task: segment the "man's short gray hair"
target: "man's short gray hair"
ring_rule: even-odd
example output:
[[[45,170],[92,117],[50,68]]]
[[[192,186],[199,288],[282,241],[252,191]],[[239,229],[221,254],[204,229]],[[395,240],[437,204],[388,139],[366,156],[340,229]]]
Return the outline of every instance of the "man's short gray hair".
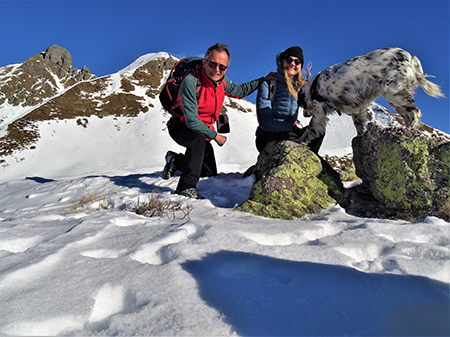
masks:
[[[227,45],[219,42],[208,48],[208,49],[205,54],[204,58],[205,60],[209,60],[210,57],[213,50],[215,50],[221,52],[225,51],[227,54],[229,59],[228,62],[227,66],[229,65],[230,61],[230,53],[229,49]]]

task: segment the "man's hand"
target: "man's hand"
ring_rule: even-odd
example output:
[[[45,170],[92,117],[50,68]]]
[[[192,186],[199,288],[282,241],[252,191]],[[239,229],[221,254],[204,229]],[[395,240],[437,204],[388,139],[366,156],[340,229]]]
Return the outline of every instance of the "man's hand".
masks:
[[[219,146],[223,146],[227,140],[227,137],[219,134],[218,133],[214,139]]]
[[[277,78],[277,74],[274,72],[270,72],[264,79],[265,81],[276,80]]]

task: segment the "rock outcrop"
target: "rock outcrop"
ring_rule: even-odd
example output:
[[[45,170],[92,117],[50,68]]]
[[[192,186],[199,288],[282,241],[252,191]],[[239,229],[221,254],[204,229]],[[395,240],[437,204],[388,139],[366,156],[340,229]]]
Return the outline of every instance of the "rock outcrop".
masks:
[[[338,200],[343,201],[344,189],[337,172],[332,169],[326,162],[311,151],[305,146],[291,141],[269,142],[265,150],[259,156],[254,171],[256,180],[251,190],[250,197],[237,209],[257,215],[274,218],[289,219],[297,218],[307,214],[317,213]]]
[[[325,160],[316,155],[303,145],[288,141],[271,142],[259,156],[257,163],[252,170],[256,178],[249,198],[237,209],[257,215],[283,219],[299,218],[306,214],[317,213],[334,202],[353,215],[363,217],[397,219],[415,221],[427,216],[436,216],[450,221],[450,142],[445,138],[427,134],[422,131],[400,127],[383,128],[371,122],[363,136],[353,138],[353,157],[357,176],[363,181],[350,188],[344,189],[339,174]]]
[[[55,45],[49,47],[43,52],[41,54],[44,60],[44,61],[52,63],[58,66],[60,71],[58,77],[61,78],[73,68],[73,63],[71,54],[65,49],[59,46]]]
[[[367,130],[362,136],[354,138],[352,144],[354,161],[357,175],[362,179],[366,194],[370,194],[379,204],[380,216],[412,221],[428,215],[433,215],[445,218],[450,206],[450,143],[446,139],[434,136],[429,136],[422,132],[408,128],[390,128],[384,129],[372,123],[368,125]]]

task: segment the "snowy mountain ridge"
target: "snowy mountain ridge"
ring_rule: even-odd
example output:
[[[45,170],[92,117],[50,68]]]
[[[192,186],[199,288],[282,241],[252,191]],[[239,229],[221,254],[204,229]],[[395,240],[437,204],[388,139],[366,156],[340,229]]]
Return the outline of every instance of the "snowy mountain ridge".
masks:
[[[121,70],[120,69],[119,73],[126,72],[132,73],[134,71],[138,68],[153,60],[158,58],[162,58],[166,59],[172,56],[165,52],[158,52],[156,53],[149,53],[141,56],[129,65]]]

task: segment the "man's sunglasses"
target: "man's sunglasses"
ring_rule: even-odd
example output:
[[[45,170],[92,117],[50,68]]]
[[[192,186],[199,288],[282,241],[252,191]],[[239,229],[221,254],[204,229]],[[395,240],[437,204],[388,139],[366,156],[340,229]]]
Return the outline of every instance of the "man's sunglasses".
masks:
[[[290,63],[294,62],[296,66],[299,66],[301,63],[299,59],[294,59],[290,57],[286,57],[285,60],[287,64],[292,64]]]
[[[208,60],[208,64],[211,68],[216,69],[217,65],[218,66],[220,71],[222,72],[226,70],[228,67],[229,66],[225,66],[221,64]]]

